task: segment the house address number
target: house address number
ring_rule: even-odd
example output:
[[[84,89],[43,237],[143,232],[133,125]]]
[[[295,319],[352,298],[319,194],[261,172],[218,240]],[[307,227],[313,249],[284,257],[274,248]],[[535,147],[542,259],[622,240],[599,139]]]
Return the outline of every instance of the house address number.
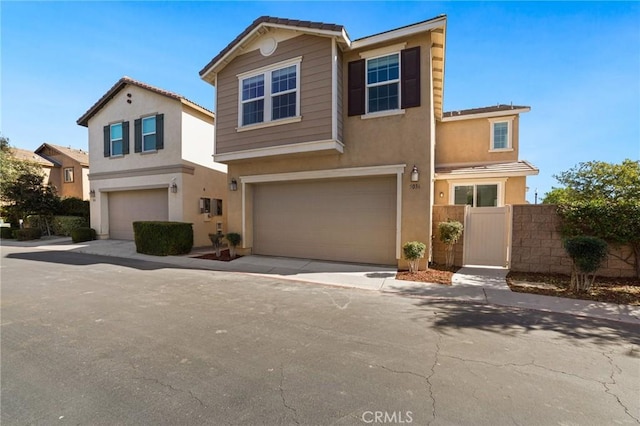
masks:
[[[418,183],[412,183],[409,185],[410,189],[420,189],[420,184]]]

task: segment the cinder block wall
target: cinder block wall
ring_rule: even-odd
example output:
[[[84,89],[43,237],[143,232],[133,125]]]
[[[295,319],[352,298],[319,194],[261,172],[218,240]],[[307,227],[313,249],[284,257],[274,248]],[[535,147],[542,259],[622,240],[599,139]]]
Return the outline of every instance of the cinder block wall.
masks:
[[[556,205],[513,205],[513,214],[512,243],[510,268],[512,271],[571,274],[572,262],[563,247],[560,231],[561,222],[556,210]],[[597,274],[601,276],[618,277],[630,277],[635,276],[634,267],[615,257],[630,258],[631,248],[627,246],[616,247],[609,245],[610,254]]]
[[[446,259],[445,244],[441,243],[439,238],[438,223],[445,222],[450,219],[458,221],[464,225],[464,214],[465,206],[461,205],[433,205],[433,220],[432,224],[433,230],[433,249],[432,258],[434,263],[441,264],[445,264]],[[461,237],[454,247],[454,265],[461,266],[463,262],[463,240],[464,236]]]

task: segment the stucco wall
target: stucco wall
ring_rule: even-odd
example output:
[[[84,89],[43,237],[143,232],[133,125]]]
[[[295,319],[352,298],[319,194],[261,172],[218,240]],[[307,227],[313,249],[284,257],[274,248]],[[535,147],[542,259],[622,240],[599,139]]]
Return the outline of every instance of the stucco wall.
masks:
[[[438,121],[436,128],[436,166],[444,164],[479,164],[493,162],[509,162],[518,160],[519,144],[519,116],[513,116],[505,115],[505,117],[513,117],[512,126],[512,150],[491,152],[491,122],[489,118],[483,118],[454,121]]]
[[[214,118],[183,105],[182,115],[182,152],[181,156],[184,160],[210,168],[226,172],[227,166],[213,161],[214,145]]]
[[[571,274],[572,262],[562,245],[560,230],[561,223],[555,205],[515,205],[513,209],[513,230],[511,262],[511,270],[524,272],[558,273]],[[618,248],[610,246],[610,254],[602,267],[597,273],[598,275],[615,277],[622,276],[634,276],[635,272],[632,266],[615,257],[627,257],[631,249],[627,247]]]

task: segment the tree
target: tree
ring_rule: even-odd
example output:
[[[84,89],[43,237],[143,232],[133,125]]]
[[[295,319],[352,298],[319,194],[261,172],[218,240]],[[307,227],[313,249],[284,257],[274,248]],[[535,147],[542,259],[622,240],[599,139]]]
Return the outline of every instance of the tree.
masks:
[[[438,225],[440,241],[446,245],[446,268],[452,268],[454,261],[454,246],[462,235],[463,231],[463,224],[458,221],[453,221],[449,220],[446,222],[440,222]]]
[[[38,215],[43,221],[43,226],[47,231],[48,235],[51,235],[51,221],[54,215],[59,208],[60,204],[60,199],[53,188],[44,184],[42,175],[35,173],[23,173],[15,181],[6,183],[2,196],[7,203],[4,207],[18,218],[24,220],[30,215]]]
[[[3,201],[7,201],[5,197],[7,186],[8,185],[16,181],[19,176],[26,174],[43,175],[42,167],[36,163],[22,160],[15,157],[12,151],[9,139],[3,136],[0,136],[0,196]]]
[[[554,202],[559,205],[558,211],[563,221],[563,233],[565,237],[584,235],[599,237],[610,243],[621,245],[629,245],[632,249],[632,257],[620,259],[635,266],[636,274],[640,278],[640,162],[627,159],[618,165],[599,161],[581,163],[577,166],[554,177],[565,187],[555,188],[546,195],[544,202]]]

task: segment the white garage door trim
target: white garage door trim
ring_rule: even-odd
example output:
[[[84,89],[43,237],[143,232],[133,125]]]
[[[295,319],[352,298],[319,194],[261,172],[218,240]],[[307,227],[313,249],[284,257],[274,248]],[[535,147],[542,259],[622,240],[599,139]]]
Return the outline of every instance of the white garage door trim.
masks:
[[[240,176],[242,196],[242,231],[243,235],[247,235],[246,224],[246,212],[247,198],[246,184],[289,181],[294,181],[316,179],[322,179],[342,177],[359,177],[389,175],[396,175],[397,188],[396,193],[396,259],[401,259],[401,232],[402,210],[402,176],[407,164],[398,164],[396,165],[391,165],[351,168],[335,169],[327,169],[323,170],[269,174],[260,175]]]

